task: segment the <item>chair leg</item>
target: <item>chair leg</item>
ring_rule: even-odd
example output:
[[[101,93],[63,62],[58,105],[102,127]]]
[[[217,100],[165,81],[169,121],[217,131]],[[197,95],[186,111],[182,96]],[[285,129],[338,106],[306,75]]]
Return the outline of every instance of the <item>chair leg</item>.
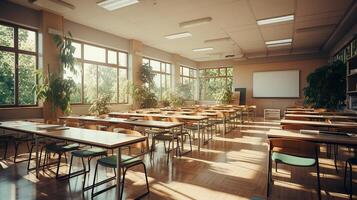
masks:
[[[147,193],[151,192],[149,190],[149,185],[147,173],[146,167],[144,163],[142,161],[142,163],[144,170],[146,182],[147,189]]]
[[[15,143],[15,150],[13,162],[16,163],[16,161],[18,150],[20,144],[16,142]]]
[[[317,158],[316,164],[317,178],[317,188],[318,192],[317,190],[318,195],[318,199],[321,200],[321,193],[320,178],[320,172],[318,159]]]
[[[123,194],[125,183],[125,178],[128,167],[127,169],[126,167],[123,173],[123,176],[121,186],[120,198],[119,199],[121,200],[123,196]]]
[[[190,146],[190,150],[192,153],[192,139],[190,134],[188,134]]]
[[[3,158],[5,161],[7,157],[8,143],[8,142],[5,142],[4,153]]]
[[[345,165],[344,178],[344,187],[346,192],[348,192],[348,188],[346,186],[347,170],[347,167],[348,163],[346,160]]]
[[[266,196],[269,197],[270,193],[270,185],[271,181],[272,167],[271,153],[269,149],[269,155],[268,159],[269,159],[268,167],[267,182],[267,192]]]
[[[31,145],[31,147],[29,153],[29,158],[27,168],[28,171],[30,169],[30,165],[32,156],[33,146],[35,145]]]
[[[349,181],[350,189],[350,200],[352,200],[353,195],[352,182],[352,177],[353,179],[352,175],[353,177],[352,165],[353,164],[349,163],[350,169],[350,181],[349,179],[350,183]]]
[[[275,168],[276,174],[278,171],[278,163],[279,162],[275,161]]]
[[[95,168],[93,180],[93,185],[91,193],[91,194],[93,198],[94,193],[95,183],[96,177],[97,175],[98,163],[97,163]]]
[[[334,162],[336,173],[338,173],[337,159],[338,153],[338,145],[334,145]]]
[[[83,157],[82,159],[81,157],[84,172],[83,184],[82,185],[82,191],[86,190],[85,189],[86,177],[87,172],[86,174],[86,167],[84,161]]]
[[[58,155],[57,169],[56,172],[56,179],[58,179],[59,175],[59,171],[61,159],[62,154],[60,152]]]

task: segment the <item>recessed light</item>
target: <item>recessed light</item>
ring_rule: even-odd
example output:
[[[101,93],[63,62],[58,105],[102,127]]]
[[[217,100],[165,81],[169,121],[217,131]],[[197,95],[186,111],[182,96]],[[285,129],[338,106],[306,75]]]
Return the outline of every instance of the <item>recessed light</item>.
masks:
[[[221,42],[229,41],[232,39],[229,37],[223,37],[225,38],[220,38],[207,40],[203,41],[206,43],[210,43]]]
[[[292,39],[290,38],[286,39],[276,40],[269,41],[266,41],[265,44],[268,45],[276,44],[287,43],[291,43],[292,41]]]
[[[281,43],[279,44],[271,44],[266,46],[269,48],[274,47],[285,46],[289,46],[292,44],[290,43]]]
[[[192,34],[188,32],[183,32],[181,33],[177,33],[165,36],[166,39],[171,39],[169,40],[173,39],[177,39],[181,38],[190,37],[192,36]]]
[[[187,21],[179,23],[179,26],[182,28],[186,28],[200,25],[208,23],[212,21],[212,18],[210,17],[204,17],[206,18],[193,19],[195,20]]]
[[[132,5],[133,4],[139,3],[139,0],[105,0],[97,3],[97,5],[101,7],[110,11],[111,11],[128,6]]]
[[[283,16],[279,17],[271,18],[259,20],[257,20],[257,24],[260,25],[264,25],[278,23],[283,22],[290,21],[294,20],[294,15],[286,15],[288,16]]]
[[[214,49],[211,47],[207,47],[205,48],[197,48],[192,50],[192,51],[196,52],[209,51]]]

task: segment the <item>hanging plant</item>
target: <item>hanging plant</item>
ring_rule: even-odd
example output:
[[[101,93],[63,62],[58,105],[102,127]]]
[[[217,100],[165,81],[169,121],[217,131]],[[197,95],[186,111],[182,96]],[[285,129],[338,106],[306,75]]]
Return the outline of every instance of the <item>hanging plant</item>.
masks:
[[[68,34],[68,36],[64,35],[65,36],[55,35],[54,34],[53,39],[59,51],[59,60],[62,66],[62,69],[68,69],[72,72],[76,73],[76,71],[74,67],[75,61],[74,55],[75,49],[75,48],[72,44],[72,35],[69,31]]]

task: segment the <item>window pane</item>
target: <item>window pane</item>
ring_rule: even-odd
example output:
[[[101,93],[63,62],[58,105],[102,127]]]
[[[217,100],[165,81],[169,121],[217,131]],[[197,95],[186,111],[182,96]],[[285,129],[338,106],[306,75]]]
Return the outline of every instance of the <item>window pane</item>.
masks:
[[[182,69],[183,67],[181,65],[180,70],[180,75],[182,75]]]
[[[166,88],[171,88],[171,75],[166,75]]]
[[[149,64],[149,60],[145,58],[143,58],[142,61],[143,64]]]
[[[14,47],[14,29],[13,27],[3,26],[5,25],[0,25],[0,46],[13,47]]]
[[[165,73],[166,69],[166,64],[165,63],[161,63],[161,72]]]
[[[117,64],[117,53],[114,51],[108,50],[108,63],[111,64]]]
[[[98,66],[98,96],[105,96],[107,95],[111,96],[111,100],[110,103],[116,103],[117,101],[117,68],[111,67],[102,66]]]
[[[160,71],[160,62],[159,61],[151,60],[150,59],[150,64],[152,68],[153,71]]]
[[[36,84],[36,57],[31,55],[19,54],[19,58],[18,77],[18,81],[19,97],[18,101],[19,105],[32,105],[36,104],[36,101],[35,92],[33,89]]]
[[[189,68],[183,67],[183,75],[185,76],[189,76],[190,75],[190,71]]]
[[[171,64],[166,64],[166,73],[171,73]]]
[[[105,62],[105,49],[103,48],[97,47],[90,45],[88,45],[84,44],[84,59],[87,60],[99,62]]]
[[[15,100],[14,96],[15,94],[14,87],[15,83],[14,85],[15,77],[14,79],[15,73],[15,57],[14,53],[0,51],[0,105],[6,105],[15,104]]]
[[[233,68],[227,68],[227,76],[233,76]]]
[[[76,47],[75,48],[75,51],[73,55],[74,55],[75,58],[81,58],[82,57],[81,54],[81,44],[80,43],[72,42],[72,46]]]
[[[84,66],[84,81],[83,85],[84,89],[84,103],[90,103],[94,100],[97,99],[97,65],[89,64],[85,63]]]
[[[218,69],[207,69],[206,71],[206,75],[209,76],[217,76],[218,74]]]
[[[65,68],[64,73],[64,78],[67,79],[71,78],[75,83],[76,86],[75,91],[71,96],[71,103],[81,103],[81,98],[82,90],[81,92],[82,76],[82,68],[80,63],[76,63],[74,66],[75,70],[76,70],[76,74],[72,72],[67,68]]]
[[[127,103],[128,99],[128,92],[129,92],[127,76],[127,69],[119,68],[119,103]]]
[[[127,53],[119,52],[119,65],[125,67],[127,67],[127,55],[128,57]]]
[[[18,31],[18,47],[19,49],[28,51],[35,52],[36,50],[36,32],[24,29],[19,28]]]
[[[157,97],[159,97],[159,100],[161,96],[160,94],[161,82],[161,78],[160,74],[155,74],[154,79],[153,77],[154,83],[154,88],[152,88]]]
[[[226,76],[226,68],[221,68],[219,69],[220,73],[219,75],[222,76]]]

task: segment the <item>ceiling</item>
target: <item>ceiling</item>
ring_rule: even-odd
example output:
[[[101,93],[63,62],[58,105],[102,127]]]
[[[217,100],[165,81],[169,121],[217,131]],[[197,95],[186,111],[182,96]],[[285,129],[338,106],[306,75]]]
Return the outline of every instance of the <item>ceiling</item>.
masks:
[[[178,54],[196,61],[202,61],[224,59],[226,55],[235,55],[234,59],[246,59],[270,56],[318,52],[335,29],[337,25],[353,2],[353,0],[225,0],[142,0],[137,4],[112,11],[108,11],[95,4],[100,0],[64,0],[75,6],[75,10],[67,9],[59,9],[51,4],[45,4],[45,9],[54,10],[69,20],[126,38],[140,40],[145,44],[168,52]],[[295,14],[294,21],[261,26],[257,25],[256,20],[286,15]],[[204,17],[212,17],[212,22],[189,28],[179,28],[179,23]],[[293,38],[292,46],[286,46],[270,48],[266,48],[265,41]],[[191,33],[192,37],[170,40],[163,36],[187,31]],[[206,40],[215,39],[229,36],[232,40],[218,42],[210,44],[203,43]],[[193,48],[214,47],[213,51],[199,52],[192,52]],[[24,1],[18,0],[12,0],[18,3]]]

